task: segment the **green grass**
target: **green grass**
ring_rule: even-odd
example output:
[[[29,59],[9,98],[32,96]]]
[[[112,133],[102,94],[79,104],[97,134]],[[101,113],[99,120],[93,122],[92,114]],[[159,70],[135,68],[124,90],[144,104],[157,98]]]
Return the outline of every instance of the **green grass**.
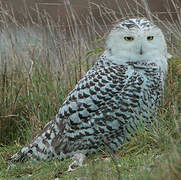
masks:
[[[119,151],[115,154],[110,154],[103,152],[97,155],[88,157],[83,167],[72,172],[67,172],[68,167],[72,161],[71,159],[64,161],[53,160],[49,162],[43,161],[39,163],[28,161],[24,163],[18,163],[12,164],[7,161],[8,158],[23,147],[24,142],[28,142],[46,122],[53,118],[58,106],[62,103],[68,92],[65,88],[61,88],[60,82],[55,78],[57,77],[43,72],[47,72],[45,68],[37,66],[41,72],[41,73],[34,67],[36,70],[33,74],[30,82],[23,86],[21,91],[18,96],[19,100],[17,106],[22,112],[17,116],[21,118],[17,124],[24,123],[25,127],[20,126],[16,132],[21,132],[20,135],[25,137],[23,139],[12,136],[10,139],[16,139],[15,144],[11,145],[9,144],[1,143],[0,150],[0,179],[15,179],[19,178],[24,179],[53,179],[57,178],[64,179],[132,179],[179,179],[181,176],[181,98],[181,58],[174,58],[169,61],[169,72],[166,84],[164,95],[163,105],[160,110],[158,117],[156,117],[155,122],[149,129],[138,131],[138,135],[128,144],[124,146],[123,150]],[[26,91],[24,88],[28,89],[29,96],[23,96]],[[30,124],[35,132],[30,136],[32,129],[28,128]],[[47,92],[51,93],[48,96]],[[25,121],[27,121],[27,126]]]
[[[40,44],[22,44],[28,46],[17,52],[13,43],[13,38],[16,39],[16,35],[10,33],[8,27],[8,22],[19,24],[13,16],[9,16],[2,10],[3,21],[8,37],[8,41],[12,43],[8,52],[8,56],[10,56],[10,64],[8,61],[0,66],[0,179],[66,179],[86,179],[90,180],[123,179],[156,179],[173,180],[180,179],[181,175],[181,57],[179,57],[181,40],[180,37],[181,25],[171,21],[176,27],[172,29],[166,28],[169,47],[169,51],[177,57],[169,60],[169,68],[168,77],[166,81],[162,106],[159,111],[158,117],[155,117],[155,121],[149,129],[140,129],[136,137],[115,154],[110,154],[103,152],[93,156],[89,156],[84,163],[83,167],[72,172],[67,172],[68,168],[72,161],[70,158],[64,161],[54,160],[49,162],[43,161],[37,163],[30,161],[22,163],[11,163],[6,160],[22,148],[26,144],[43,128],[45,124],[54,118],[56,113],[68,94],[77,82],[86,72],[101,53],[102,53],[106,34],[101,32],[101,25],[95,26],[96,22],[92,12],[90,15],[90,19],[85,27],[85,34],[83,35],[78,26],[77,22],[72,22],[71,18],[73,11],[70,12],[69,23],[70,37],[66,38],[60,30],[59,23],[55,24],[48,16],[39,14],[40,21],[37,27],[41,24],[42,19],[47,22],[51,22],[45,30],[53,37],[51,40],[54,46],[50,48],[45,52],[47,47],[46,43]],[[109,17],[111,22],[126,17],[135,15],[137,17],[143,15],[135,9],[136,12],[129,12],[121,17],[116,17],[114,11],[108,11],[107,17]],[[172,0],[173,5],[179,5],[179,0]],[[25,58],[28,53],[30,62],[26,64]],[[157,23],[166,24],[157,18]],[[104,7],[99,7],[100,11],[104,12]],[[44,43],[50,39],[43,39]],[[177,13],[179,19],[181,14]],[[95,30],[97,27],[100,31]]]

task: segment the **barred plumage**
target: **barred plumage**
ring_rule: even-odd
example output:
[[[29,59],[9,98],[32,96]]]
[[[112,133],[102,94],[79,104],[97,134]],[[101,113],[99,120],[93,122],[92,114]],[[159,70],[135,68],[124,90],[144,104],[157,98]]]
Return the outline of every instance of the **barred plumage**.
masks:
[[[166,44],[162,33],[159,28],[154,25],[147,20],[143,19],[129,19],[115,26],[108,37],[106,49],[104,53],[92,68],[86,74],[69,94],[54,120],[48,123],[40,134],[36,136],[30,144],[12,157],[11,160],[14,161],[28,157],[34,159],[50,159],[54,157],[62,159],[72,156],[77,153],[90,154],[95,153],[106,145],[112,150],[116,151],[125,142],[129,141],[131,136],[134,136],[138,127],[143,123],[145,126],[151,123],[156,111],[160,104],[164,81],[167,71],[167,53]],[[156,47],[157,42],[150,45],[144,38],[151,35],[161,43]],[[128,42],[121,43],[125,36],[133,36],[134,44],[127,45]],[[129,47],[125,50],[125,46]]]

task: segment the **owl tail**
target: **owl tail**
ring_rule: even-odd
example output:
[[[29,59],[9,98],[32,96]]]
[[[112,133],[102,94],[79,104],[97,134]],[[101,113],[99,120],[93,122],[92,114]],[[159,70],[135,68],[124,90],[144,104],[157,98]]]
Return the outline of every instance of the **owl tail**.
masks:
[[[29,147],[24,147],[23,149],[15,154],[10,158],[7,160],[11,162],[16,162],[23,161],[29,157],[32,151],[31,150]]]
[[[58,151],[58,150],[55,153],[55,149],[60,149],[59,147],[57,148],[56,146],[54,149],[54,146],[58,144],[58,145],[61,144],[62,137],[61,134],[59,135],[60,130],[54,121],[49,121],[51,122],[47,123],[43,130],[35,137],[31,143],[26,146],[20,151],[13,155],[13,156],[8,160],[12,162],[23,161],[26,159],[30,159],[33,160],[38,161],[41,159],[48,160],[56,156]]]

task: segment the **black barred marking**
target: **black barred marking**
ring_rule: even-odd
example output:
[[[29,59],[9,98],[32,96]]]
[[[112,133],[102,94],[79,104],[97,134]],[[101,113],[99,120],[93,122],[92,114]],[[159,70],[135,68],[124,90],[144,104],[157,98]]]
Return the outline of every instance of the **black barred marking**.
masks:
[[[141,98],[140,97],[140,96],[136,94],[131,94],[133,93],[129,94],[126,93],[124,94],[130,98],[137,99]],[[129,92],[129,91],[128,90],[128,92]],[[131,92],[131,91],[130,90],[130,92]]]
[[[129,19],[127,20],[126,20],[115,26],[116,27],[112,30],[121,29],[136,29],[134,28],[138,29],[147,30],[151,28],[155,28],[157,26],[155,25],[151,22],[146,19]]]
[[[100,88],[96,86],[94,87],[95,91],[100,91]]]
[[[98,124],[96,125],[105,126],[105,124],[102,120],[101,118],[97,118],[96,117],[95,122]]]
[[[115,81],[112,82],[114,83],[118,83],[119,82],[116,75],[114,74],[110,74],[111,78],[115,80]]]
[[[105,132],[104,128],[100,127],[99,126],[99,130],[102,134],[103,133]]]
[[[80,119],[84,119],[84,118],[88,117],[88,115],[84,115],[80,113],[78,113],[78,115]]]
[[[124,115],[126,114],[121,113],[120,112],[119,117],[121,117],[125,120],[131,119],[129,117],[129,116]]]
[[[116,86],[116,88],[115,88],[118,92],[122,90],[124,86]]]
[[[91,136],[92,134],[87,131],[85,133],[86,136]]]
[[[110,82],[112,79],[113,78],[108,75],[107,78]]]
[[[105,84],[104,84],[99,81],[98,84],[99,87],[101,88],[105,86]]]
[[[110,84],[110,87],[113,88],[117,87],[118,86],[114,84]]]
[[[73,96],[69,96],[71,97],[70,101],[76,101],[78,99],[74,96],[76,95],[71,95]]]
[[[87,109],[88,108],[92,106],[89,104],[83,103],[83,107]]]
[[[99,73],[97,76],[97,77],[99,80],[103,78],[102,77]]]
[[[99,132],[97,129],[93,128],[95,136],[97,134],[98,136]]]
[[[67,117],[71,114],[67,111],[64,111],[64,116]]]
[[[77,122],[70,119],[70,122],[71,126],[75,128],[75,126],[77,126],[81,124],[81,122]]]
[[[104,79],[103,78],[101,82],[104,83],[108,83],[108,81]]]
[[[104,96],[102,99],[104,100],[102,101],[106,101],[105,102],[111,99],[113,97],[109,96],[109,97]]]
[[[85,84],[82,84],[81,87],[81,89],[85,89],[86,88]]]
[[[108,125],[107,128],[109,131],[115,130],[112,128],[114,127],[112,127]]]
[[[131,102],[137,104],[139,103],[139,99],[133,98],[129,100],[133,101]]]
[[[96,95],[96,91],[90,90],[92,89],[89,89],[90,95]]]
[[[87,111],[90,113],[96,112],[98,110],[96,109],[92,109],[88,108]]]
[[[99,100],[92,99],[93,103],[98,106],[101,104],[101,101]]]
[[[79,93],[78,96],[78,98],[83,99],[84,99],[84,98],[83,94]]]
[[[104,99],[104,95],[107,95],[108,92],[104,91],[100,91],[103,96],[99,96],[99,94],[97,97]]]
[[[51,134],[47,133],[45,133],[46,138],[49,139],[50,139]]]
[[[80,106],[77,111],[78,112],[83,111],[85,109],[81,106]]]
[[[97,98],[101,100],[104,99],[104,96],[97,95]],[[107,93],[103,94],[105,93],[103,92],[100,93],[104,95]]]
[[[76,110],[73,110],[70,106],[68,110],[70,114],[72,114],[76,112]]]
[[[92,81],[90,81],[90,86],[94,86],[96,84]]]
[[[84,91],[83,94],[84,98],[86,98],[90,96],[90,95],[85,93]]]
[[[90,86],[88,82],[86,82],[86,88],[88,88],[89,90]]]
[[[78,86],[76,90],[79,91],[81,90],[80,86]]]
[[[93,80],[96,84],[99,80],[97,78],[94,78]]]

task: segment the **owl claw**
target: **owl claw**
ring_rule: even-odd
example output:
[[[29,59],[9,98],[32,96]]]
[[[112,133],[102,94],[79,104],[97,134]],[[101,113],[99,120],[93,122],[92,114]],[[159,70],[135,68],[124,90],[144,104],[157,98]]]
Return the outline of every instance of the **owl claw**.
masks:
[[[82,167],[83,162],[85,161],[86,157],[84,154],[80,153],[77,153],[71,158],[75,161],[69,165],[68,172],[71,172],[78,168]]]

